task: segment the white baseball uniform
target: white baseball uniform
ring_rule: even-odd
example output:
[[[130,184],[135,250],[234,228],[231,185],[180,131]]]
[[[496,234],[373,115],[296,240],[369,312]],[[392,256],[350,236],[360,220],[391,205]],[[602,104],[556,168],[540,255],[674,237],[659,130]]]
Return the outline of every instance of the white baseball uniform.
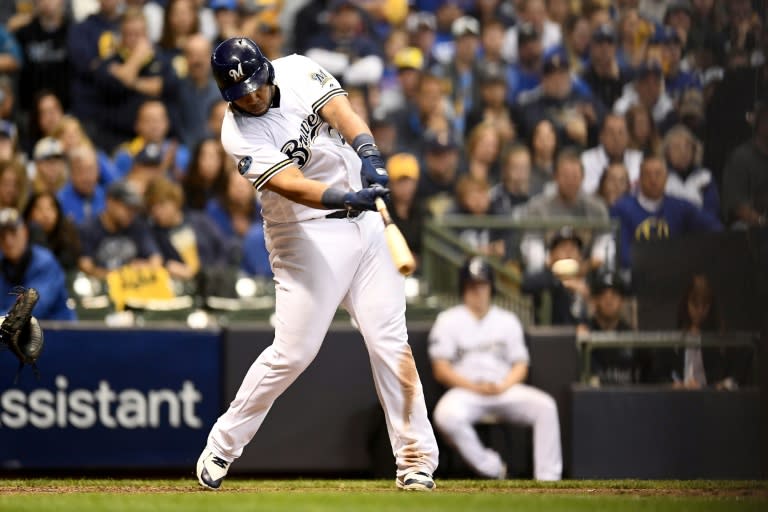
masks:
[[[315,358],[340,303],[345,307],[359,326],[369,353],[375,386],[384,411],[399,477],[411,471],[435,472],[439,454],[427,413],[422,389],[408,341],[405,320],[404,280],[393,264],[386,245],[382,219],[373,211],[352,218],[326,218],[330,211],[303,206],[266,189],[262,193],[265,235],[276,286],[275,339],[251,366],[228,410],[219,418],[209,435],[208,445],[216,455],[230,462],[240,456],[245,445],[254,437],[274,401]],[[230,107],[222,124],[222,141],[226,151],[238,161],[239,171],[259,190],[273,176],[292,165],[298,166],[306,177],[346,191],[361,189],[361,162],[355,151],[319,116],[319,110],[335,96],[346,94],[332,75],[305,56],[292,55],[273,61],[279,94],[266,114],[258,117],[243,114]]]
[[[493,478],[503,474],[503,461],[497,452],[483,446],[473,426],[481,418],[492,415],[509,422],[533,426],[534,478],[541,480],[557,480],[561,478],[562,464],[559,421],[556,403],[549,395],[533,387],[520,383],[497,395],[482,395],[464,388],[455,387],[447,391],[438,402],[433,415],[436,426],[448,439],[472,468],[481,475]],[[522,327],[517,317],[510,312],[493,305],[483,318],[478,319],[464,304],[440,312],[429,334],[429,355],[434,360],[447,360],[456,372],[472,382],[497,382],[502,381],[515,363],[529,361]]]

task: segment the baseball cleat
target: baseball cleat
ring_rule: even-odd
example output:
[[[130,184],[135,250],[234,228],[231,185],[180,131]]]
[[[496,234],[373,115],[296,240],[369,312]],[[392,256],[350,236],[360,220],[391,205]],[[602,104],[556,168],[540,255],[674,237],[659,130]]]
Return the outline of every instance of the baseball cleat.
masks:
[[[216,490],[220,487],[222,482],[228,471],[230,464],[231,463],[215,455],[210,449],[206,448],[202,453],[198,459],[196,473],[201,486],[208,489]]]
[[[432,477],[432,476],[427,473],[418,471],[419,472],[412,472],[408,473],[403,476],[396,479],[396,484],[399,489],[414,491],[432,491],[436,486]]]

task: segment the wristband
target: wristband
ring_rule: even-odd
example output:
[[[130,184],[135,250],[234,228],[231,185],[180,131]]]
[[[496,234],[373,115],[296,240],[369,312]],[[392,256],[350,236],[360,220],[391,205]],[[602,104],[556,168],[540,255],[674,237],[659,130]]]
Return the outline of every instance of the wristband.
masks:
[[[362,149],[369,145],[373,147],[373,148],[377,148],[374,139],[372,135],[366,133],[362,133],[355,137],[351,144],[354,150],[359,154]]]
[[[325,209],[347,209],[348,207],[345,200],[348,193],[338,189],[329,187],[322,194],[320,202]]]

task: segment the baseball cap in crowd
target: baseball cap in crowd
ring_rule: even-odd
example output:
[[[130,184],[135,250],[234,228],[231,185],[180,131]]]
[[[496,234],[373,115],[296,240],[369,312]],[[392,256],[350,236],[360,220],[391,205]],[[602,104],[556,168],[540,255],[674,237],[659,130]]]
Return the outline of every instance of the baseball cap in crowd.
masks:
[[[133,186],[123,180],[111,182],[107,190],[107,197],[111,198],[133,208],[140,209],[143,205],[143,199]]]
[[[580,251],[583,247],[583,242],[581,238],[572,227],[568,226],[563,226],[553,235],[550,241],[549,245],[549,249],[551,250],[564,241],[571,241],[575,242]]]
[[[424,63],[424,59],[422,51],[416,47],[406,47],[397,51],[393,59],[393,63],[397,69],[409,69],[422,70]]]
[[[454,38],[458,38],[467,35],[480,36],[480,24],[476,18],[469,16],[463,16],[455,19],[451,26],[451,32]]]
[[[544,55],[543,60],[542,73],[546,75],[547,74],[559,71],[566,71],[570,69],[570,61],[566,50],[562,47],[558,47],[549,51]]]
[[[612,289],[624,296],[628,294],[628,288],[622,277],[616,272],[605,270],[599,270],[595,272],[590,280],[590,292],[594,295],[600,294],[603,290]]]
[[[617,43],[617,35],[615,30],[612,25],[607,23],[599,25],[592,34],[592,42],[602,42]]]
[[[8,121],[4,120],[0,120],[0,137],[4,137],[12,140],[16,138],[17,131],[16,126],[12,123]]]
[[[418,161],[415,156],[409,153],[398,153],[391,156],[387,161],[386,166],[387,172],[391,181],[397,180],[401,178],[411,178],[415,180],[419,179],[420,170]]]
[[[667,18],[672,14],[681,11],[687,13],[690,17],[692,14],[692,6],[690,0],[670,0],[667,5],[667,7],[664,16],[664,21],[666,24]]]
[[[635,76],[636,79],[642,79],[653,74],[660,78],[663,74],[662,69],[659,63],[655,60],[646,60],[637,68]]]
[[[0,230],[7,229],[15,229],[21,225],[23,221],[18,211],[14,208],[2,208],[0,211]]]
[[[214,11],[219,10],[237,10],[237,0],[209,0],[209,8]]]
[[[540,34],[532,23],[527,22],[519,24],[517,31],[517,37],[518,47],[519,47],[531,41],[536,41],[540,39]]]
[[[161,144],[155,143],[150,143],[145,145],[142,149],[134,158],[134,163],[139,165],[152,166],[156,166],[161,164],[163,160],[164,152]]]
[[[665,26],[663,27],[658,27],[655,31],[649,43],[657,45],[664,44],[680,44],[681,42],[679,35],[672,27]]]
[[[499,63],[495,62],[485,61],[481,66],[478,72],[478,78],[481,84],[490,84],[495,83],[506,84],[507,79],[504,68]]]
[[[705,114],[703,96],[701,91],[692,88],[686,90],[681,97],[678,113],[680,118],[689,118],[697,120],[703,119]]]
[[[33,160],[43,160],[55,158],[64,158],[65,154],[63,146],[58,139],[49,136],[41,139],[35,144],[33,152]]]
[[[354,9],[358,8],[352,0],[332,0],[329,5],[328,9],[331,11],[335,11],[345,7],[349,7]]]
[[[425,143],[425,148],[427,152],[436,153],[441,153],[446,151],[458,149],[458,146],[454,140],[448,134],[433,135],[428,136]]]
[[[414,33],[420,30],[425,30],[436,31],[436,19],[434,13],[423,11],[420,11],[409,14],[405,23],[406,30],[411,33]]]

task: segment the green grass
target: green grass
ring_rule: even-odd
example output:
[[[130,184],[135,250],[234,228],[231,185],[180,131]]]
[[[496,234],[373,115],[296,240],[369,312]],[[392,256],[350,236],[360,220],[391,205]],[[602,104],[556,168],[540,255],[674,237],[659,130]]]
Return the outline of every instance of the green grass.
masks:
[[[648,511],[657,512],[768,511],[768,483],[753,481],[569,481],[546,483],[528,481],[438,480],[438,491],[429,494],[395,491],[393,481],[371,480],[262,480],[228,479],[222,491],[212,492],[199,489],[193,480],[0,479],[0,511],[57,511],[68,512],[111,511],[245,511],[388,512],[416,511],[420,512],[529,511],[555,512]]]

